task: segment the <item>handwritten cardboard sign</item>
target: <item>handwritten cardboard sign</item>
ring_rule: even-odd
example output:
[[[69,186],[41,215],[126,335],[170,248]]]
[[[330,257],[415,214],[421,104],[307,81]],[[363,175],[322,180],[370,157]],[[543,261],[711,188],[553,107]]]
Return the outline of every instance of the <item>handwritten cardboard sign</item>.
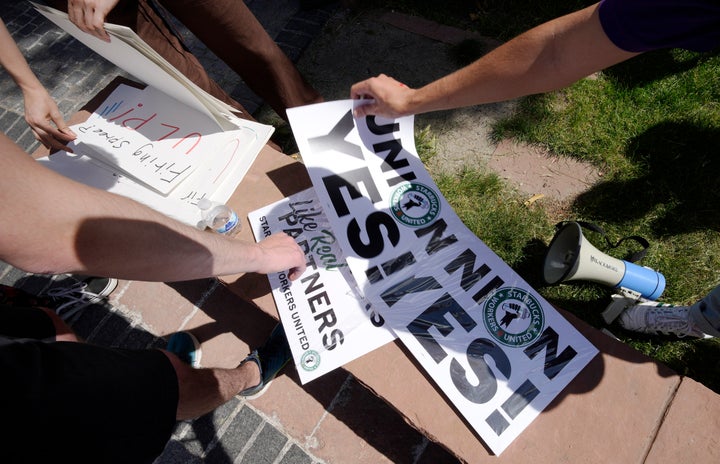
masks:
[[[315,189],[361,291],[477,433],[496,454],[500,454],[597,354],[597,349],[458,219],[415,153],[412,117],[391,120],[373,117],[353,119],[352,101],[346,100],[289,109],[288,113],[292,129]]]
[[[75,154],[59,152],[38,161],[51,169],[77,181],[134,199],[182,222],[195,226],[201,219],[197,202],[204,197],[225,204],[235,190],[273,131],[272,127],[244,120],[233,130],[220,131],[216,126],[208,132],[194,131],[201,124],[196,121],[205,117],[197,113],[197,119],[191,115],[194,111],[182,105],[174,112],[176,102],[162,93],[149,87],[143,90],[120,84],[85,122],[72,127],[79,137],[71,144]],[[159,107],[163,110],[148,112],[134,111]],[[118,127],[111,118],[121,122]],[[122,127],[123,122],[129,127]]]
[[[88,120],[71,128],[79,135],[73,147],[74,151],[96,158],[146,186],[166,195],[180,184],[201,165],[212,165],[217,153],[228,137],[228,132],[221,131],[213,121],[152,87],[141,90],[121,84]]]
[[[308,268],[301,278],[291,282],[283,272],[268,275],[276,305],[289,342],[300,379],[303,384],[321,376],[395,339],[395,335],[386,327],[382,318],[360,292],[351,274],[330,224],[313,189],[308,189],[248,214],[254,235],[258,241],[276,232],[284,232],[292,236],[304,251]]]

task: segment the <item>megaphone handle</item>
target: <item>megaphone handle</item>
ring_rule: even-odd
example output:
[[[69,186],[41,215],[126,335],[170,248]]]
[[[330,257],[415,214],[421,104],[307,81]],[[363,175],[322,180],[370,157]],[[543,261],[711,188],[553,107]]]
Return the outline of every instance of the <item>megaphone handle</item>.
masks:
[[[630,255],[627,261],[636,262],[644,258],[650,245],[648,241],[644,238],[636,235],[624,237],[614,244],[611,242],[606,233],[599,225],[593,223],[582,221],[560,221],[555,226],[556,230],[559,230],[565,224],[569,222],[575,222],[582,227],[601,234],[610,248],[617,248],[623,241],[630,239],[634,240],[644,247],[643,249]]]
[[[630,255],[628,261],[632,262],[636,262],[644,258],[650,245],[648,241],[642,237],[638,236],[627,236],[618,241],[613,248],[617,247],[624,241],[628,239],[634,240],[641,244],[644,248],[641,250]]]

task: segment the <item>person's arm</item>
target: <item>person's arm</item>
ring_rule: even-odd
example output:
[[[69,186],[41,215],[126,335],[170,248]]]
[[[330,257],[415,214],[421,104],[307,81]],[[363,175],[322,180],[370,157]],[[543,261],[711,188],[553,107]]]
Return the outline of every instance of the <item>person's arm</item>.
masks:
[[[560,89],[586,76],[637,55],[623,50],[614,45],[603,31],[598,15],[598,3],[584,9],[545,23],[522,34],[492,51],[466,67],[452,73],[418,89],[412,89],[384,75],[359,82],[351,87],[351,98],[372,98],[376,103],[359,106],[356,110],[356,116],[375,114],[390,117],[395,117],[507,100],[527,95]]]
[[[257,244],[202,231],[171,219],[133,200],[75,182],[42,166],[4,135],[0,133],[0,203],[2,207],[0,218],[0,259],[27,272],[52,274],[75,273],[148,281],[178,281],[248,272],[268,273],[289,270],[288,277],[293,280],[301,275],[306,265],[304,253],[291,237],[285,234],[275,234]]]
[[[76,25],[81,30],[107,42],[111,40],[104,28],[104,24],[107,16],[110,12],[117,4],[119,0],[68,0],[68,14],[70,21]]]
[[[5,68],[21,90],[23,94],[25,110],[25,119],[30,126],[36,139],[42,143],[45,147],[70,151],[66,144],[77,137],[69,128],[65,122],[55,102],[33,72],[4,24],[0,19],[0,65]]]

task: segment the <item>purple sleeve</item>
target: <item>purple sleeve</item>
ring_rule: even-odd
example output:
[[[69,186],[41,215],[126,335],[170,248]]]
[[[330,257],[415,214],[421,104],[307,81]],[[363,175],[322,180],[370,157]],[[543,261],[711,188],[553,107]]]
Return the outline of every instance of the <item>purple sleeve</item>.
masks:
[[[695,51],[710,51],[720,46],[720,3],[716,0],[602,0],[599,7],[599,16],[603,29],[613,43],[621,49],[632,52],[640,52],[665,48],[682,48]]]

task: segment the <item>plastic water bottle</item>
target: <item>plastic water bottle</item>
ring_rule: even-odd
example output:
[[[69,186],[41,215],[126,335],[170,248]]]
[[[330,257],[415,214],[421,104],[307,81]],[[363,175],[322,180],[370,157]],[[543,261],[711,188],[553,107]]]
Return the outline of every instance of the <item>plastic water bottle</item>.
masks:
[[[198,206],[202,212],[202,224],[207,227],[220,234],[228,236],[235,236],[241,229],[241,224],[238,215],[230,208],[226,205],[212,202],[205,197],[198,201]]]

